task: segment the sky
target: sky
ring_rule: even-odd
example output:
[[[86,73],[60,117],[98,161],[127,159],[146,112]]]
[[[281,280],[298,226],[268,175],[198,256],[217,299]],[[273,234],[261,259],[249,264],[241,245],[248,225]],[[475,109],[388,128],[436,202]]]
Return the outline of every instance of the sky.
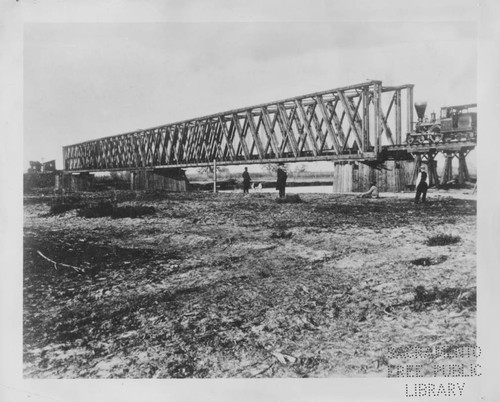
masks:
[[[445,105],[476,102],[476,47],[477,28],[475,23],[462,21],[320,22],[222,22],[106,23],[29,23],[24,26],[24,163],[26,169],[30,160],[56,160],[57,167],[62,168],[62,146],[84,141],[165,124],[228,110],[358,83],[373,79],[380,80],[386,85],[415,84],[414,100],[427,100],[429,113]]]

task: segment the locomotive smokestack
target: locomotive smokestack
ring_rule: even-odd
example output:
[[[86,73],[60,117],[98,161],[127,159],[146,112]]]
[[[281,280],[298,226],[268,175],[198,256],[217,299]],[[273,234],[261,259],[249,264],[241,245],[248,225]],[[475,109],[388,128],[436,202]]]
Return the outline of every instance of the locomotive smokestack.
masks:
[[[414,106],[415,106],[416,112],[419,119],[419,121],[421,121],[423,120],[427,104],[427,102],[416,102]]]

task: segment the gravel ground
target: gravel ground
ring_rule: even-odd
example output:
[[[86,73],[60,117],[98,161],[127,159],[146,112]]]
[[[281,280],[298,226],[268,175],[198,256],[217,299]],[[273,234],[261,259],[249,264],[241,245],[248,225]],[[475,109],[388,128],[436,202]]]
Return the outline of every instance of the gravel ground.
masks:
[[[235,194],[114,192],[102,194],[84,194],[72,200],[66,212],[51,215],[50,208],[56,201],[48,197],[25,197],[24,234],[24,375],[28,378],[110,378],[335,377],[388,376],[389,365],[405,363],[389,354],[390,348],[408,345],[430,347],[476,344],[476,201],[431,193],[427,204],[414,205],[408,197],[388,194],[379,200],[359,199],[352,195],[302,194],[279,204],[272,193]],[[81,211],[90,205],[99,208],[98,199],[111,201],[115,216],[84,218]],[[436,362],[430,358],[421,362],[425,368]]]

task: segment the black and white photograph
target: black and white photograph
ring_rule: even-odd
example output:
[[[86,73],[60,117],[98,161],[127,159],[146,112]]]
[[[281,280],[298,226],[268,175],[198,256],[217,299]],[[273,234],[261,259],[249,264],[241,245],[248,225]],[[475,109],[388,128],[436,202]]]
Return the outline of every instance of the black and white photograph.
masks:
[[[5,9],[3,36],[11,60],[2,63],[2,84],[15,95],[2,94],[2,126],[7,138],[2,154],[2,277],[2,355],[11,357],[2,363],[0,399],[8,401],[125,400],[351,400],[494,400],[500,393],[492,378],[496,369],[494,291],[497,280],[499,205],[495,128],[498,82],[492,66],[498,66],[498,16],[490,2],[448,1],[397,2],[393,1],[229,2],[223,1],[66,3],[12,2]]]

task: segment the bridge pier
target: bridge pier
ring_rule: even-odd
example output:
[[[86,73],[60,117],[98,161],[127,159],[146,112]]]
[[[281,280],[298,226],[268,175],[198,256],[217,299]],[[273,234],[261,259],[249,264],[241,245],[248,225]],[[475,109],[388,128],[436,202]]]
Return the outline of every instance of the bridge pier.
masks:
[[[71,174],[62,174],[62,188],[67,190],[71,192],[88,191],[92,191],[94,187],[94,175],[87,172],[81,172],[83,173]]]
[[[189,183],[185,175],[185,170],[178,168],[174,168],[170,169],[162,169],[140,170],[131,172],[130,181],[130,186],[131,190],[156,190],[179,191],[187,191]]]
[[[461,185],[465,184],[466,181],[470,181],[470,176],[468,170],[466,161],[466,157],[469,151],[463,150],[459,150],[458,154],[454,152],[449,152],[445,153],[445,165],[441,182],[443,185],[453,180],[453,160],[456,156],[458,159],[458,184]]]
[[[401,160],[403,161],[386,161],[385,164],[377,168],[358,162],[348,161],[350,162],[334,162],[334,168],[333,193],[364,192],[368,190],[372,182],[375,181],[380,191],[385,192],[398,192],[405,191],[410,181],[414,164],[414,161]]]
[[[460,185],[464,185],[466,181],[470,181],[470,178],[466,162],[466,157],[468,153],[469,152],[460,151],[458,157],[459,161],[458,176],[458,181]]]

